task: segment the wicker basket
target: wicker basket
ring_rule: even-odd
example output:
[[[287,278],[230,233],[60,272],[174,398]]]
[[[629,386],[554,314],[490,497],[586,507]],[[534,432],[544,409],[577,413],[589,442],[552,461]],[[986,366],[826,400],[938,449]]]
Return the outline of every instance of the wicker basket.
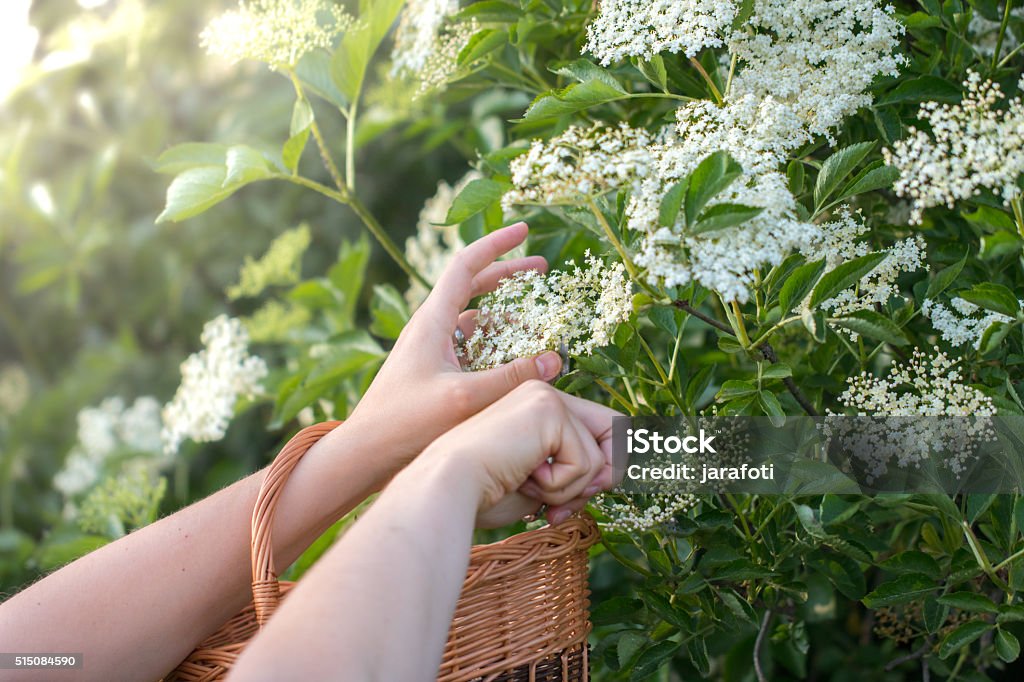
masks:
[[[549,682],[585,681],[589,679],[588,637],[589,631],[588,549],[598,541],[597,527],[588,515],[578,515],[557,526],[528,531],[494,544],[474,546],[437,680],[441,682]],[[186,682],[216,680],[225,677],[246,645],[272,614],[294,583],[278,581],[273,564],[271,530],[275,507],[289,475],[306,451],[340,422],[326,422],[305,428],[288,442],[268,470],[257,499],[252,521],[253,602],[197,647],[165,680]]]

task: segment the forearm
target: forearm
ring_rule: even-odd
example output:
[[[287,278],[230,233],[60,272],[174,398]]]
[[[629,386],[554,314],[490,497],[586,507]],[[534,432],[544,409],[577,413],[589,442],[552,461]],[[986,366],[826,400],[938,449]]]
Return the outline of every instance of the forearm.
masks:
[[[396,477],[365,516],[307,574],[237,664],[234,673],[237,679],[337,679],[340,670],[350,680],[434,680],[469,559],[473,524],[480,497],[479,488],[456,458],[427,452]]]
[[[85,675],[90,679],[154,679],[166,673],[200,641],[243,607],[250,600],[250,521],[263,473],[258,472],[210,497],[104,547],[59,570],[0,605],[0,640],[5,651],[83,653]],[[283,570],[328,526],[383,483],[384,469],[373,464],[379,459],[375,444],[364,438],[365,432],[343,425],[315,445],[297,466],[283,492],[274,526],[275,565]],[[55,671],[45,671],[42,677],[52,680]]]

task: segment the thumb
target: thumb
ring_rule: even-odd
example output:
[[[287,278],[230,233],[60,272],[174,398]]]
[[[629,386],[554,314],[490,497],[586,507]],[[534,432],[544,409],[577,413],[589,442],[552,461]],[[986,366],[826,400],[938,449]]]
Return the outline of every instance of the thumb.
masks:
[[[475,392],[487,404],[493,403],[520,385],[531,380],[550,381],[557,377],[562,365],[561,357],[555,351],[548,351],[537,356],[520,358],[495,368],[475,373]]]

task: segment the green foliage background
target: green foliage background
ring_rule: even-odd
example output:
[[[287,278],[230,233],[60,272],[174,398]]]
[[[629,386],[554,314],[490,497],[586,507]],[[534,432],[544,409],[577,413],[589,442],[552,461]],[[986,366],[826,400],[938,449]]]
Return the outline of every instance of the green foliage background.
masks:
[[[289,301],[309,311],[309,324],[257,351],[272,365],[270,397],[244,405],[223,442],[185,449],[171,473],[162,512],[172,511],[259,467],[297,427],[295,414],[310,405],[322,419],[326,399],[342,417],[364,388],[408,314],[399,296],[407,277],[364,232],[367,224],[400,245],[439,178],[457,179],[472,162],[488,177],[457,204],[466,240],[504,222],[496,201],[508,182],[508,161],[531,138],[555,135],[573,122],[600,120],[650,125],[673,112],[673,99],[621,96],[654,92],[706,98],[707,87],[687,61],[670,55],[604,70],[575,63],[594,4],[587,0],[472,3],[463,13],[483,27],[461,56],[460,78],[441,95],[410,103],[378,71],[374,40],[344,39],[333,53],[300,63],[294,83],[254,62],[230,67],[201,53],[196,36],[211,16],[224,8],[193,0],[144,3],[130,0],[88,11],[69,1],[39,1],[32,8],[45,51],[70,47],[85,26],[94,37],[87,56],[58,69],[32,71],[0,112],[0,359],[26,367],[33,388],[26,408],[0,425],[0,589],[12,590],[108,540],[64,520],[52,479],[75,440],[75,413],[109,395],[171,397],[178,380],[178,364],[195,346],[202,324],[220,312],[249,315],[265,300]],[[1019,496],[805,496],[767,498],[712,495],[665,527],[634,536],[609,533],[593,557],[595,679],[755,679],[755,657],[768,679],[901,680],[928,674],[947,679],[1011,678],[1024,628],[1024,505]],[[801,263],[794,258],[767,276],[760,297],[738,314],[743,326],[768,335],[776,353],[816,410],[831,406],[850,374],[880,369],[906,345],[928,346],[929,330],[914,313],[930,290],[993,284],[1022,296],[1021,227],[999,201],[983,196],[952,211],[933,211],[919,229],[928,238],[931,272],[918,271],[900,282],[910,298],[869,316],[860,327],[878,346],[852,348],[818,318],[780,328],[782,284]],[[757,348],[695,318],[675,300],[734,329],[738,323],[699,287],[638,299],[637,312],[606,352],[580,361],[561,387],[624,409],[641,409],[623,393],[641,391],[643,411],[692,413],[714,401],[728,414],[799,414],[801,406]],[[911,60],[900,79],[875,83],[875,105],[849,120],[833,148],[821,140],[799,151],[789,181],[810,214],[828,203],[814,187],[828,185],[838,198],[879,156],[879,148],[901,137],[923,99],[958,100],[966,68],[976,68],[1014,92],[1021,58],[996,65],[981,58],[964,37],[972,11],[999,19],[995,2],[895,2],[909,32],[904,47]],[[274,236],[304,220],[313,228],[301,283],[254,300],[227,301],[244,256],[259,256]],[[1022,349],[1019,310],[1014,320],[967,358],[969,382],[989,394],[1002,413],[1019,414]],[[615,254],[594,218],[539,210],[530,214],[532,250],[557,263],[589,249]],[[279,158],[282,144],[295,134],[296,84],[300,106],[308,98],[319,135],[346,175],[337,187],[310,140],[296,167]],[[869,236],[879,247],[912,230],[882,220],[893,197],[881,182],[847,197],[877,223]],[[240,174],[230,201],[195,180],[209,172],[230,175],[232,157]],[[352,8],[372,26],[389,26],[401,3],[386,1]],[[363,114],[350,137],[340,110],[355,119],[355,102],[391,104]],[[342,523],[313,547],[290,573],[297,577],[332,540]],[[613,195],[598,210],[617,236],[621,205]],[[52,214],[33,200],[33,185],[43,182],[54,196]],[[164,202],[169,181],[154,171],[168,172],[191,193]],[[345,73],[329,63],[359,64],[367,63],[366,73]],[[677,347],[679,370],[666,379],[662,370]],[[326,342],[331,352],[312,361],[307,350]],[[544,105],[519,121],[536,96]],[[823,165],[842,180],[823,182]],[[702,65],[718,79],[713,57]]]

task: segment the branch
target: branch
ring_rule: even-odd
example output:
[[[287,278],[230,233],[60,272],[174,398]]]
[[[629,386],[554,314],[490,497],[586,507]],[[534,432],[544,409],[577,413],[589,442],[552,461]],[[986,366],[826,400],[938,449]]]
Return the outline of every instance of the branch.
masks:
[[[907,662],[922,658],[932,647],[932,638],[929,636],[921,647],[910,653],[892,660],[885,666],[885,670],[888,672]]]
[[[758,682],[767,682],[767,678],[764,674],[760,660],[760,653],[767,630],[773,613],[769,608],[765,613],[757,636],[755,642],[753,653],[753,662]]]
[[[705,322],[713,327],[735,337],[734,331],[728,325],[701,312],[695,308],[686,300],[677,300],[672,303],[676,307]],[[808,416],[819,416],[813,405],[791,377],[786,377],[783,382],[787,389]],[[769,363],[778,363],[779,359],[770,343],[766,342],[756,348]]]

